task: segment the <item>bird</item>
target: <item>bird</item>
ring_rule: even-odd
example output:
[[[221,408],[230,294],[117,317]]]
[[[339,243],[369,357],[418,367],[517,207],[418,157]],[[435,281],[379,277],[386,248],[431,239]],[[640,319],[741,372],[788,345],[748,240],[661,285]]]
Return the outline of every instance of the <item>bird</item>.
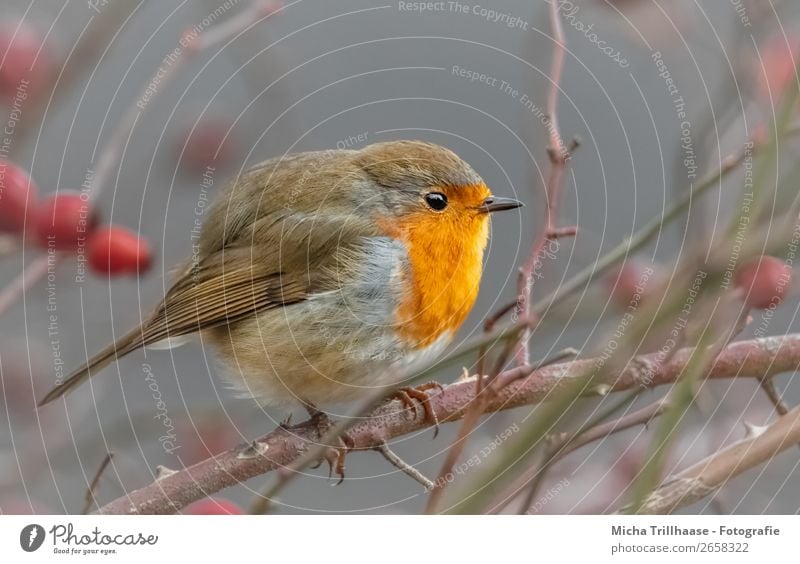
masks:
[[[374,143],[361,148],[303,152],[276,157],[244,171],[222,189],[210,207],[191,257],[182,264],[163,299],[140,325],[95,355],[40,400],[40,407],[63,396],[114,361],[142,347],[174,346],[197,334],[217,351],[224,378],[242,393],[274,407],[304,406],[312,414],[322,413],[320,406],[351,402],[378,388],[397,386],[396,375],[437,357],[454,337],[474,305],[479,290],[491,214],[523,206],[517,199],[495,196],[471,166],[446,147],[422,141],[404,140]],[[428,397],[423,389],[409,389],[420,402]]]

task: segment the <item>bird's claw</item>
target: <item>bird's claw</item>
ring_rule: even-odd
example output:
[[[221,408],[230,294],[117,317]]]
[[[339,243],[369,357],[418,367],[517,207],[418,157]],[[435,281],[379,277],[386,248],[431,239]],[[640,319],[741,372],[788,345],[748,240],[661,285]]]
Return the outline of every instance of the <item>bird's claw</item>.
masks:
[[[338,485],[342,483],[345,477],[345,459],[347,454],[355,445],[353,439],[346,432],[337,438],[338,446],[328,446],[325,452],[319,461],[311,468],[318,468],[324,460],[329,466],[329,478],[332,478],[334,471],[339,479],[334,485]],[[312,413],[310,419],[307,423],[315,428],[319,437],[323,438],[334,425],[334,423],[326,413],[317,410]]]
[[[443,386],[437,382],[429,382],[417,387],[406,387],[398,389],[392,399],[396,399],[402,402],[405,409],[411,410],[416,418],[418,413],[417,402],[422,406],[425,423],[434,426],[434,438],[438,437],[439,429],[439,421],[437,416],[431,405],[428,390],[434,389],[441,393]]]

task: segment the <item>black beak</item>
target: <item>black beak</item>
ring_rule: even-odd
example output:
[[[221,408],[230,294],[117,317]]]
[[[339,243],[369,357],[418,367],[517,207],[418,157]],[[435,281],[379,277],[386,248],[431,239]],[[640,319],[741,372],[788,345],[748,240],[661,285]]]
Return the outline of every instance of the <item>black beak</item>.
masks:
[[[478,209],[484,213],[490,213],[507,210],[516,209],[525,205],[521,202],[512,198],[499,197],[495,196],[492,196],[487,198]]]

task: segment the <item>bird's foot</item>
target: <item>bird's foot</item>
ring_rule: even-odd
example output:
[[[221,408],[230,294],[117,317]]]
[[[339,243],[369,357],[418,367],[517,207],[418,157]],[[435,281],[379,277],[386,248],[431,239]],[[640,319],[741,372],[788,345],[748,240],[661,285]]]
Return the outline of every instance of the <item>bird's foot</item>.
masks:
[[[438,437],[439,429],[439,421],[437,416],[431,405],[430,400],[429,390],[435,390],[440,393],[443,389],[443,386],[437,382],[432,381],[417,387],[407,387],[401,388],[389,399],[396,399],[401,401],[406,409],[412,410],[416,418],[417,412],[417,402],[422,406],[425,422],[434,427],[434,438]]]
[[[329,479],[335,472],[339,479],[334,485],[340,485],[345,477],[345,459],[350,450],[354,449],[355,443],[349,434],[346,432],[336,438],[337,445],[328,446],[319,462],[312,468],[318,468],[324,460],[329,466]],[[311,417],[304,425],[309,425],[315,429],[319,438],[323,439],[335,425],[335,422],[325,413],[312,407],[313,408],[307,408]]]

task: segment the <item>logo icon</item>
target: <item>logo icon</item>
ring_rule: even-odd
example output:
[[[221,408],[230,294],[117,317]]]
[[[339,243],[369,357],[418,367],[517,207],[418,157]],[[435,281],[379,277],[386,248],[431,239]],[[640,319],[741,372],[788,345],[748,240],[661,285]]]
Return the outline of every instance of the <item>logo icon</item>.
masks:
[[[45,530],[41,525],[35,524],[29,524],[23,528],[20,534],[20,544],[22,549],[27,552],[33,552],[40,548],[45,539]]]

